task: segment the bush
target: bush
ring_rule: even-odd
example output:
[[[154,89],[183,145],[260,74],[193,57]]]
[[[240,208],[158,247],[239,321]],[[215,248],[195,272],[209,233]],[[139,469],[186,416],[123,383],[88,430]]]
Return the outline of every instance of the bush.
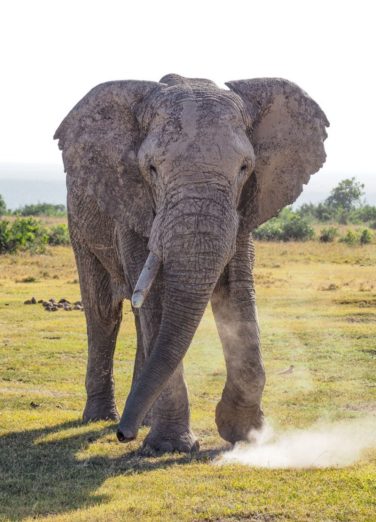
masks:
[[[361,232],[360,239],[360,244],[365,245],[363,244],[368,244],[372,242],[372,234],[370,230],[369,229],[365,229]]]
[[[361,223],[376,222],[376,206],[366,205],[352,211],[349,216],[349,220],[353,223]]]
[[[268,241],[288,241],[292,240],[299,241],[303,241],[314,238],[314,230],[307,221],[307,220],[297,213],[288,208],[284,208],[280,213],[278,217],[273,218],[256,229],[253,234],[256,239]]]
[[[338,235],[338,229],[335,227],[327,227],[329,228],[325,228],[321,229],[320,233],[319,240],[324,243],[333,242]]]
[[[368,244],[372,242],[373,236],[372,232],[368,229],[364,229],[360,232],[361,231],[348,230],[344,237],[340,237],[340,241],[349,245],[361,244],[362,245]]]
[[[48,236],[45,229],[41,223],[30,216],[29,218],[19,218],[14,221],[11,226],[11,241],[14,245],[13,250],[31,250],[36,252],[40,252],[44,250],[44,246],[46,245]]]
[[[46,229],[40,221],[32,217],[18,218],[12,222],[5,220],[0,220],[0,254],[9,253],[13,253],[21,250],[28,250],[35,253],[40,253],[44,251],[47,244],[52,245],[69,245],[70,243],[68,228],[66,224],[62,224],[51,227],[50,229]]]
[[[303,241],[314,238],[314,230],[307,221],[294,213],[289,216],[283,224],[283,240],[286,241],[290,240]]]
[[[19,218],[11,223],[5,220],[0,221],[0,253],[11,253],[20,250],[30,250],[33,252],[43,252],[47,241],[47,234],[45,229],[40,222],[30,217],[28,218]]]
[[[10,251],[10,240],[11,238],[10,225],[9,221],[4,220],[0,220],[0,254],[5,253]]]
[[[253,235],[256,239],[266,241],[278,241],[282,240],[283,233],[282,224],[277,218],[273,218],[262,225],[256,229],[253,233]]]
[[[345,243],[349,245],[354,245],[358,243],[360,239],[360,237],[358,233],[352,230],[348,230],[344,237],[342,236],[339,241]]]
[[[64,216],[66,213],[66,209],[64,205],[60,204],[40,203],[36,204],[25,205],[14,211],[14,214],[24,216],[42,216],[40,215],[49,216]]]
[[[61,224],[55,226],[48,230],[48,244],[55,246],[60,245],[70,245],[70,240],[68,228],[66,224]]]

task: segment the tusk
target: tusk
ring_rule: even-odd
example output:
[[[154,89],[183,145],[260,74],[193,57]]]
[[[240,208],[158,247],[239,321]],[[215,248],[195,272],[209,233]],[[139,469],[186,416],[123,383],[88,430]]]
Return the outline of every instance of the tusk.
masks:
[[[161,261],[154,253],[150,252],[139,277],[134,290],[131,301],[134,308],[140,308],[143,304],[158,273],[161,263]]]

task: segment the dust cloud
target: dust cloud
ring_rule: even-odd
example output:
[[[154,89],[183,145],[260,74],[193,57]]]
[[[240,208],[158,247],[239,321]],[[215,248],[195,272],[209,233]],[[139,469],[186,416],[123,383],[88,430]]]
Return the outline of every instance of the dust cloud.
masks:
[[[361,419],[350,420],[329,424],[317,424],[308,429],[296,430],[275,434],[270,425],[266,424],[264,428],[258,432],[252,431],[249,435],[250,443],[239,443],[230,451],[222,454],[214,463],[221,465],[237,463],[260,468],[283,469],[290,469],[338,467],[344,467],[353,464],[361,458],[363,451],[376,447],[376,417],[369,417]]]

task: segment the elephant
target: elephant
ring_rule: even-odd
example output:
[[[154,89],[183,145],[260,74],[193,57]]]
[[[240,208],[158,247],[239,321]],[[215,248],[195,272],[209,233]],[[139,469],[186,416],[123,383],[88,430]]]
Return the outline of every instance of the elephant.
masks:
[[[324,140],[329,122],[318,104],[294,83],[280,78],[264,78],[230,81],[221,89],[213,81],[170,74],[158,82],[130,80],[102,83],[86,94],[62,121],[54,136],[61,150],[67,179],[67,201],[69,230],[76,261],[87,326],[88,350],[86,385],[87,398],[83,416],[85,423],[102,419],[119,420],[114,394],[113,356],[125,298],[131,301],[137,335],[137,346],[131,387],[117,430],[117,439],[122,442],[134,440],[142,423],[151,426],[142,447],[145,452],[198,451],[199,443],[191,428],[187,387],[184,379],[183,360],[209,301],[224,352],[227,375],[221,398],[216,408],[215,419],[220,437],[233,444],[247,438],[250,430],[261,428],[264,418],[261,402],[265,381],[265,372],[262,360],[253,275],[254,257],[252,230],[295,201],[309,179],[325,162]]]

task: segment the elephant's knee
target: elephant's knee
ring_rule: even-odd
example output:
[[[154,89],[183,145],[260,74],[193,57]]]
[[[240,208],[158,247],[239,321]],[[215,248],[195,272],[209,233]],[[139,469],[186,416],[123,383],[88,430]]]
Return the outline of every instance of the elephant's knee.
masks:
[[[257,403],[261,400],[261,396],[264,388],[266,379],[265,375],[265,371],[261,360],[255,361],[251,360],[238,365],[236,372],[229,372],[225,388],[228,393],[241,404],[247,405]]]

